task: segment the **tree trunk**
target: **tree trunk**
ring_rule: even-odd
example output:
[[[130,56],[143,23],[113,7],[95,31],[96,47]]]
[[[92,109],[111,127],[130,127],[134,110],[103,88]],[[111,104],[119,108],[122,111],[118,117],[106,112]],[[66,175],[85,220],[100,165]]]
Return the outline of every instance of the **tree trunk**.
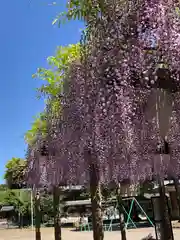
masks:
[[[41,233],[40,229],[41,225],[41,218],[40,203],[40,195],[37,191],[35,198],[35,239],[37,240],[41,240]]]
[[[120,184],[118,184],[117,193],[117,199],[118,207],[119,217],[120,223],[119,221],[120,226],[121,236],[121,240],[125,240],[127,239],[126,236],[126,232],[124,218],[123,202],[122,200],[121,193]]]
[[[92,173],[91,176],[91,182],[90,187],[91,195],[92,213],[93,234],[93,239],[96,240],[103,240],[104,236],[103,225],[102,215],[101,202],[101,194],[100,183],[98,182],[96,177],[94,173]]]
[[[54,232],[55,240],[61,240],[61,225],[60,208],[60,192],[59,187],[54,187],[53,192],[53,200],[54,216]]]
[[[86,158],[89,162],[90,170],[90,190],[91,196],[92,214],[93,233],[93,239],[96,240],[103,240],[104,238],[103,222],[102,215],[101,196],[101,188],[99,178],[99,174],[98,167],[96,163],[95,155],[92,155],[92,151],[88,150],[86,152]]]
[[[180,220],[180,191],[179,180],[177,178],[173,178],[175,188],[176,192],[177,203],[178,205],[179,215],[178,213],[179,217],[179,222]]]
[[[101,196],[101,189],[99,175],[99,171],[97,163],[97,159],[96,154],[86,147],[85,146],[84,153],[84,157],[87,161],[89,163],[89,167],[90,185],[91,202],[92,210],[92,215],[93,235],[93,239],[96,240],[102,240],[104,239],[104,235],[103,222],[102,215]]]
[[[164,183],[162,180],[159,180],[159,184],[160,202],[160,206],[161,216],[162,220],[160,228],[160,239],[163,240],[172,240],[174,239],[172,229],[171,220],[169,214],[169,212],[167,203],[167,199],[165,194],[165,190]]]

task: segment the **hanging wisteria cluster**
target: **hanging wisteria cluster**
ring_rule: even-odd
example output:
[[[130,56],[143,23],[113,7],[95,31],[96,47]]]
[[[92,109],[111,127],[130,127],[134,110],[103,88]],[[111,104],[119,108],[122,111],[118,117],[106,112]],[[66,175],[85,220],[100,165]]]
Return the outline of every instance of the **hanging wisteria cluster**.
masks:
[[[47,167],[48,159],[48,145],[47,141],[44,140],[41,135],[39,135],[35,143],[32,145],[28,147],[27,155],[28,167],[27,172],[27,176],[26,176],[28,184],[31,186],[41,187],[44,186],[48,186],[48,180],[47,175],[48,171]]]
[[[52,186],[63,186],[71,184],[78,184],[87,182],[89,178],[89,173],[87,177],[88,167],[84,161],[84,143],[81,137],[82,133],[84,134],[84,121],[83,102],[85,98],[84,95],[84,81],[82,65],[78,61],[69,67],[69,71],[64,80],[64,97],[59,98],[60,104],[60,109],[59,116],[53,113],[51,104],[46,106],[47,122],[47,133],[45,137],[40,135],[36,139],[35,143],[30,146],[27,155],[28,164],[27,179],[29,184],[39,187],[45,186],[50,188]]]
[[[178,110],[176,102],[180,101],[178,91],[180,90],[178,66],[180,62],[179,46],[180,18],[177,11],[178,5],[177,1],[150,0],[148,1],[126,1],[123,3],[120,1],[106,1],[102,14],[98,16],[92,32],[95,33],[88,43],[92,52],[88,52],[85,63],[86,75],[86,103],[89,110],[85,122],[90,125],[93,149],[96,153],[98,165],[100,172],[101,181],[105,182],[116,181],[121,181],[125,179],[129,179],[133,181],[137,181],[159,175],[165,177],[179,174],[179,161],[178,150],[179,140],[178,135],[180,122],[177,120]],[[163,156],[157,157],[161,152],[156,152],[158,145],[164,141],[164,137],[169,142],[171,151],[171,160]],[[164,122],[167,122],[171,116],[170,125],[163,126],[162,121],[162,116],[158,116],[159,114],[165,116]],[[166,128],[165,136],[162,133],[162,128]],[[163,104],[167,106],[163,112]],[[153,95],[156,100],[151,102]],[[166,110],[172,107],[169,112]],[[155,107],[155,111],[150,109]],[[172,123],[176,120],[176,124]]]
[[[83,45],[87,51],[83,51],[84,56],[81,63],[72,64],[68,77],[67,86],[62,104],[62,117],[56,126],[56,137],[48,142],[50,150],[54,148],[54,157],[49,157],[48,161],[53,163],[53,170],[49,172],[56,174],[54,183],[83,184],[89,182],[89,172],[92,164],[96,166],[100,181],[104,183],[117,182],[125,180],[130,180],[134,182],[152,178],[156,176],[167,177],[180,175],[180,106],[180,85],[179,81],[180,51],[180,28],[179,1],[171,0],[133,0],[123,1],[105,0],[102,12],[98,14],[96,18],[89,16],[87,21],[89,38],[85,38]],[[171,159],[160,155],[162,146],[166,140],[169,144]],[[92,157],[88,159],[84,153],[86,148]]]
[[[84,154],[85,140],[84,136],[86,135],[85,126],[85,107],[84,103],[85,97],[85,87],[84,70],[81,64],[77,61],[78,62],[72,64],[68,76],[68,80],[65,84],[64,91],[65,94],[63,103],[62,104],[62,122],[60,134],[61,135],[60,140],[58,144],[60,143],[61,147],[57,156],[58,163],[61,164],[61,161],[65,162],[62,166],[65,175],[65,179],[66,183],[71,184],[81,184],[87,182],[89,178],[88,169],[88,165],[84,159]]]

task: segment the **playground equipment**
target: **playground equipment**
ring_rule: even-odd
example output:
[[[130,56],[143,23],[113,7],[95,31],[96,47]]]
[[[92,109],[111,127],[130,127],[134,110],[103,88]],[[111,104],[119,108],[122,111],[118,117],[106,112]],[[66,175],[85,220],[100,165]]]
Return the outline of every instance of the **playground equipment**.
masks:
[[[130,206],[129,213],[127,213],[127,211],[124,213],[128,214],[128,218],[126,224],[126,228],[128,228],[129,221],[131,221],[135,227],[135,224],[133,220],[131,218],[131,214],[133,207],[134,204],[136,204],[144,215],[152,227],[154,227],[154,224],[153,223],[143,208],[140,204],[135,197],[131,197],[133,198],[129,198],[123,199],[123,201],[127,200],[131,200],[131,204]]]
[[[154,227],[154,225],[150,218],[143,208],[140,204],[135,197],[126,197],[128,198],[124,198],[123,201],[130,201],[130,207],[128,211],[126,209],[123,204],[124,215],[126,215],[127,219],[125,225],[127,230],[130,227],[136,228],[139,226],[135,222],[131,216],[132,214],[133,207],[136,203],[136,205],[140,210],[145,217],[149,224],[153,227]],[[118,227],[119,225],[119,224],[116,220],[116,223],[113,223],[114,219],[112,217],[109,224],[104,224],[104,231],[112,231],[113,227]],[[82,224],[78,227],[80,227],[80,231],[88,231],[92,230],[92,224],[90,223],[84,223],[86,224]],[[114,210],[114,216],[116,215],[117,209],[117,203],[116,206]]]

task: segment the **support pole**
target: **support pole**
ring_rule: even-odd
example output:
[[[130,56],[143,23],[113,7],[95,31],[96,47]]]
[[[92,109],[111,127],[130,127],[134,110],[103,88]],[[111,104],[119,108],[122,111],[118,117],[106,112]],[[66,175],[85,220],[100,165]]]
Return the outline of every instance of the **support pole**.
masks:
[[[169,108],[168,104],[166,107],[166,102],[168,95],[168,91],[162,88],[161,88],[157,90],[156,101],[155,107],[156,111],[156,125],[160,132],[159,141],[160,145],[159,145],[157,150],[158,154],[160,157],[159,161],[161,162],[159,163],[163,163],[164,158],[168,155],[166,152],[168,149],[166,149],[166,134],[168,130],[168,126],[167,124],[167,129],[163,126],[161,121],[160,121],[162,117],[162,113],[164,116],[164,121],[168,120],[167,122],[169,122],[169,116],[167,109],[166,108],[167,113],[164,111],[165,107]],[[160,239],[163,240],[172,240],[174,239],[172,229],[171,220],[169,216],[167,201],[165,193],[164,180],[162,180],[160,174],[158,177],[159,186],[160,200],[160,213],[162,220],[160,224]],[[162,139],[164,141],[164,145],[162,147],[161,141]]]
[[[54,232],[55,240],[61,240],[61,224],[60,207],[60,190],[58,186],[54,186],[53,191],[53,200],[54,216]]]
[[[87,148],[84,149],[85,158],[89,164],[89,168],[90,184],[91,201],[92,211],[92,217],[93,235],[93,239],[96,240],[103,240],[104,238],[104,233],[102,215],[102,207],[101,192],[101,188],[99,176],[99,169],[97,163],[97,157],[95,153],[91,150]]]
[[[29,190],[31,191],[31,225],[33,231],[34,225],[34,216],[33,203],[33,189]]]
[[[169,216],[169,214],[167,200],[165,193],[164,181],[159,179],[159,184],[160,202],[160,208],[162,220],[160,226],[160,240],[174,240],[173,234],[172,231],[171,220]]]
[[[119,182],[117,189],[117,200],[118,206],[119,216],[119,220],[121,235],[121,240],[125,240],[127,239],[126,236],[126,229],[124,220],[123,207],[123,203],[121,195],[121,187]]]
[[[176,196],[178,207],[179,213],[178,211],[179,215],[178,213],[179,217],[178,215],[179,219],[180,222],[180,189],[179,180],[177,178],[173,178],[175,188],[176,192]]]
[[[41,225],[41,219],[40,204],[40,196],[39,192],[36,192],[35,199],[35,239],[37,240],[41,240],[41,233],[40,229]]]
[[[91,166],[90,188],[91,194],[92,213],[93,234],[93,239],[96,240],[103,240],[104,238],[104,234],[102,217],[102,213],[101,198],[101,189],[100,184],[96,175],[96,169],[93,167],[95,166]]]

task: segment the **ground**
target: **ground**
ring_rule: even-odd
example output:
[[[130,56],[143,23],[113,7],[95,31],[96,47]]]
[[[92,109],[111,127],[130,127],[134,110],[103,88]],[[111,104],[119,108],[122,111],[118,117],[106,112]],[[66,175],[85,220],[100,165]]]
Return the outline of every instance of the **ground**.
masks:
[[[31,240],[35,239],[34,237],[34,233],[35,232],[30,229],[26,229],[18,230],[5,229],[7,230],[0,230],[0,240]],[[62,236],[63,234],[63,240],[71,240],[69,239],[78,240],[92,240],[92,232],[74,232],[69,229],[63,229]],[[152,228],[142,228],[144,229],[128,230],[127,235],[127,239],[130,240],[139,240],[150,233],[154,234],[154,229]],[[42,229],[42,240],[54,240],[53,232],[53,228],[45,228],[47,229]],[[119,240],[120,238],[120,232],[116,231],[117,232],[105,232],[105,240],[111,240],[111,239],[115,240]],[[174,229],[174,240],[179,240],[180,238],[180,229]]]

